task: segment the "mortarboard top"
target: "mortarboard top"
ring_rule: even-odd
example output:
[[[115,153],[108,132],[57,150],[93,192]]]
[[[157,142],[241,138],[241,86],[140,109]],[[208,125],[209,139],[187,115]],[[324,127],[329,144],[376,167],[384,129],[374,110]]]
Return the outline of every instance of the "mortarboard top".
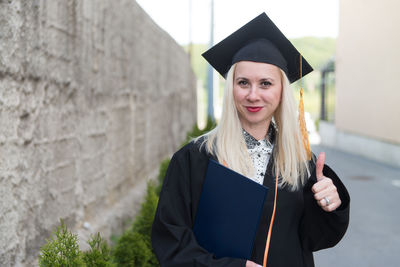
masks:
[[[225,77],[231,66],[240,61],[252,61],[272,64],[281,68],[287,75],[290,82],[293,83],[313,70],[306,60],[302,58],[302,74],[300,71],[300,61],[301,55],[288,39],[282,33],[266,14],[262,13],[226,38],[201,55],[224,77]]]

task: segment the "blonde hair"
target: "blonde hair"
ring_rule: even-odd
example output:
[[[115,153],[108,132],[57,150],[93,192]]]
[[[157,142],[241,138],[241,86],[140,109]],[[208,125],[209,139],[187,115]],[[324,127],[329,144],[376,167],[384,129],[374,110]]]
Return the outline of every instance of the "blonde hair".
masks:
[[[303,145],[297,117],[297,112],[296,105],[290,85],[290,83],[285,73],[281,69],[282,93],[281,101],[274,114],[274,120],[277,128],[274,147],[274,174],[277,170],[280,176],[280,180],[279,185],[282,187],[286,185],[292,190],[297,190],[301,184],[304,184],[308,171],[308,164],[306,152]],[[251,177],[254,173],[252,161],[248,153],[233,95],[233,82],[236,63],[230,69],[227,75],[226,80],[221,118],[217,127],[202,136],[195,139],[195,142],[202,138],[201,146],[205,146],[207,152],[215,156],[221,164],[224,162],[232,169],[246,176]]]

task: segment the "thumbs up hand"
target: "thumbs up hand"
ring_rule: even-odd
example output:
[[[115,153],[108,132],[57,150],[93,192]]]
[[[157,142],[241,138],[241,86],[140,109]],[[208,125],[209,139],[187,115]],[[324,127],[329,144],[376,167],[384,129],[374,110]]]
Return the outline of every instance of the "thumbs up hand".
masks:
[[[341,201],[336,187],[333,183],[331,179],[323,175],[323,168],[325,160],[325,153],[323,152],[319,154],[316,164],[316,171],[317,183],[313,184],[312,190],[314,194],[314,198],[315,198],[318,204],[324,211],[329,212],[336,210],[341,204]]]

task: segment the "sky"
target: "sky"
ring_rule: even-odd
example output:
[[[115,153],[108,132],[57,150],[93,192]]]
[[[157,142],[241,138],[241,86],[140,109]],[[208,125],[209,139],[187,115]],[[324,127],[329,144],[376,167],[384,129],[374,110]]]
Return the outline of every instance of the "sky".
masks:
[[[307,36],[326,37],[337,37],[338,33],[339,5],[338,0],[214,0],[214,43],[217,43],[264,11],[288,38],[294,38]],[[209,43],[210,37],[210,14],[211,0],[137,0],[136,2],[147,12],[158,25],[166,31],[181,45],[188,44],[191,39],[193,43]]]

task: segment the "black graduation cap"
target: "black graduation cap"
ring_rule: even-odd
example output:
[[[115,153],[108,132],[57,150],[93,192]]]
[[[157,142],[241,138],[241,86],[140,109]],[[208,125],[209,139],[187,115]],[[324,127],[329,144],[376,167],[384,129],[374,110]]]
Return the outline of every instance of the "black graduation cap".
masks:
[[[275,65],[282,69],[287,75],[290,82],[292,83],[314,70],[305,59],[303,59],[298,51],[269,18],[264,12],[201,55],[224,77],[225,77],[231,66],[240,61],[250,61],[267,63]],[[300,71],[300,59],[302,59],[302,74]]]

